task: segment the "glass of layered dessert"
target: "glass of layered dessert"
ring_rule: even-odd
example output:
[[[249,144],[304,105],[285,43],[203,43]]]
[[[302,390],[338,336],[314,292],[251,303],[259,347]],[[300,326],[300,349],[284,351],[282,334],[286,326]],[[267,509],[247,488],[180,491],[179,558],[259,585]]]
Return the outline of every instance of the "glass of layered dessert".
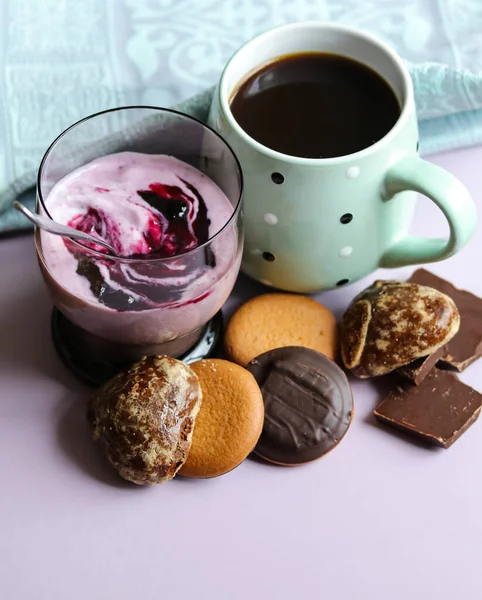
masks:
[[[121,366],[148,354],[160,353],[178,357],[208,353],[212,348],[219,325],[215,317],[231,292],[239,270],[243,239],[241,202],[242,176],[237,158],[223,139],[209,127],[191,117],[171,110],[149,107],[129,107],[98,113],[75,124],[58,137],[46,152],[39,170],[37,188],[37,209],[40,214],[104,240],[115,249],[117,256],[112,256],[100,245],[70,240],[37,229],[35,236],[40,267],[56,307],[52,321],[54,342],[69,365],[90,380],[100,382]]]

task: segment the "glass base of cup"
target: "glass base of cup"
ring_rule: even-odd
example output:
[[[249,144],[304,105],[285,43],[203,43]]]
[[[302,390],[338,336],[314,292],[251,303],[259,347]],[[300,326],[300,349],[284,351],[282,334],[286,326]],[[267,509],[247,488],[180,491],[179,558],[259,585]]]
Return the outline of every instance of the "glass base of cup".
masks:
[[[176,358],[188,364],[204,358],[219,356],[222,347],[223,319],[221,310],[202,328],[177,340],[163,344],[153,345],[139,345],[115,343],[90,333],[74,324],[56,308],[53,308],[51,324],[51,334],[56,351],[68,369],[84,382],[95,386],[99,386],[120,371],[145,355],[156,354],[165,354]]]

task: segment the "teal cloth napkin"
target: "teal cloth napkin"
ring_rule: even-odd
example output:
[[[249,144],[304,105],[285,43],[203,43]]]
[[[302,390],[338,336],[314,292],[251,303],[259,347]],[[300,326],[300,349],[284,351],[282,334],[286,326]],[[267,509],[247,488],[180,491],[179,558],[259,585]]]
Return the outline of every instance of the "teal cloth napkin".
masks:
[[[33,194],[27,190],[33,186],[41,157],[50,143],[62,130],[82,117],[107,108],[132,104],[175,106],[205,120],[213,88],[228,57],[246,40],[271,27],[296,21],[327,20],[353,25],[373,33],[394,47],[408,63],[414,84],[420,127],[420,151],[425,154],[482,143],[482,0],[277,0],[82,0],[1,0],[0,5],[0,66],[3,77],[0,87],[0,233],[27,227],[25,219],[11,208],[11,201],[20,194],[27,203],[33,203]]]

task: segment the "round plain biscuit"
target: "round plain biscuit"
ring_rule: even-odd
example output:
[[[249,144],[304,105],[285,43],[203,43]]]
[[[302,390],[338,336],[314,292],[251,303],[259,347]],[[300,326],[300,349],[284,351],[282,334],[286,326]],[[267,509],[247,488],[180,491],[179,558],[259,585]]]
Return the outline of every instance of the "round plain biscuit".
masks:
[[[191,447],[186,460],[179,472],[181,476],[197,478],[209,478],[222,475],[234,469],[252,452],[261,434],[264,418],[264,405],[261,391],[253,375],[240,366],[221,359],[205,359],[189,365],[198,377],[203,394],[203,401],[195,423]]]
[[[227,358],[240,365],[245,366],[254,358],[272,349],[289,346],[302,346],[321,352],[333,360],[337,360],[339,343],[336,319],[331,311],[313,299],[305,296],[280,293],[273,293],[255,297],[244,304],[235,312],[226,329],[224,341],[224,348]]]

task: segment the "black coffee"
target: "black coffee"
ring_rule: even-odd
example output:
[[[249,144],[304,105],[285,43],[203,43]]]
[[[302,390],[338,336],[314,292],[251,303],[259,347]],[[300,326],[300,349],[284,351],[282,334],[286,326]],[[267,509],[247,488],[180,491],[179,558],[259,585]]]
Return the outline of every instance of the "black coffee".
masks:
[[[326,158],[347,155],[368,147],[378,141],[394,126],[401,112],[396,96],[387,82],[373,70],[354,60],[328,53],[302,53],[285,56],[265,66],[245,80],[235,92],[231,102],[231,110],[237,122],[250,136],[267,147],[289,155],[310,158]]]

